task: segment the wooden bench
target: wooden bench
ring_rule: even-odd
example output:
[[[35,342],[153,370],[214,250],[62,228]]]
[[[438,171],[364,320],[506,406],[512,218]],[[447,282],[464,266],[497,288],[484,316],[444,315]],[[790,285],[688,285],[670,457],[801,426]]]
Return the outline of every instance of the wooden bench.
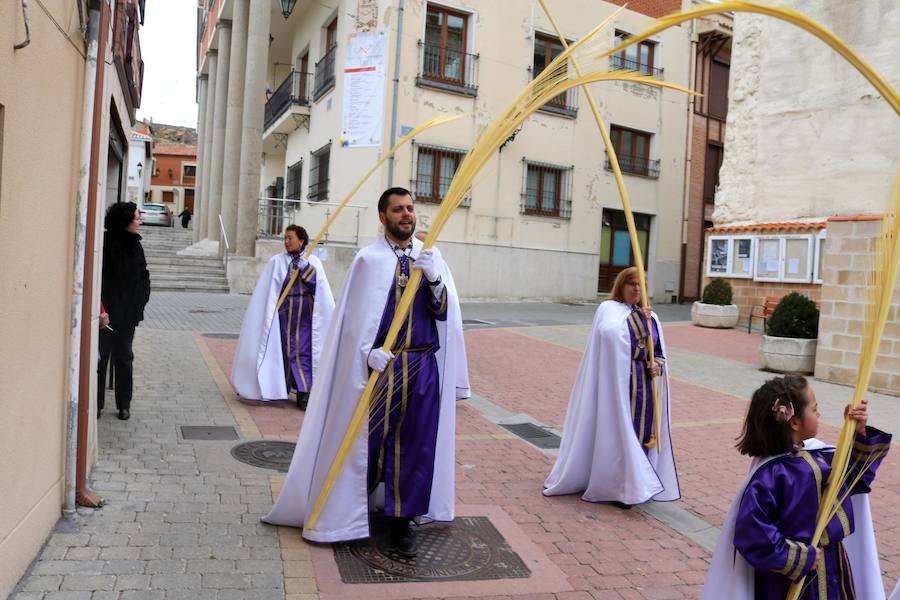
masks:
[[[748,321],[748,333],[751,333],[752,321],[753,318],[763,318],[763,334],[765,331],[767,320],[771,315],[782,299],[782,297],[777,297],[767,296],[764,301],[764,304],[751,306]],[[756,309],[762,309],[762,313],[754,312]],[[820,308],[819,302],[816,302],[816,309]]]

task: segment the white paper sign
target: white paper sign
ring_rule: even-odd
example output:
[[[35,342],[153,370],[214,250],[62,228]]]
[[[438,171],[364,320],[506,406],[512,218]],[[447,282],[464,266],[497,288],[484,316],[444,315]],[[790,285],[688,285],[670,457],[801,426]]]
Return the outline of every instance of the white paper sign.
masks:
[[[778,260],[766,260],[766,273],[778,273]]]
[[[743,258],[742,261],[742,272],[745,273],[749,273],[751,268],[750,258]]]
[[[797,258],[789,258],[788,261],[788,274],[798,274],[800,271],[800,260]]]
[[[359,32],[351,37],[345,60],[341,145],[345,147],[380,147],[383,127],[385,80],[385,63],[387,44],[387,36],[385,31]]]

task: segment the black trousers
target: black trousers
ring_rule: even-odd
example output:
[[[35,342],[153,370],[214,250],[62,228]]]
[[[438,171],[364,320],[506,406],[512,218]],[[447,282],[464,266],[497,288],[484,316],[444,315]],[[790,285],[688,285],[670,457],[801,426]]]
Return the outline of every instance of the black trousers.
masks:
[[[116,406],[119,410],[125,409],[130,410],[133,386],[133,354],[132,347],[135,330],[135,325],[128,326],[117,324],[112,332],[106,329],[101,330],[99,336],[99,358],[97,384],[97,405],[99,410],[104,408],[107,366],[111,358],[113,363]]]

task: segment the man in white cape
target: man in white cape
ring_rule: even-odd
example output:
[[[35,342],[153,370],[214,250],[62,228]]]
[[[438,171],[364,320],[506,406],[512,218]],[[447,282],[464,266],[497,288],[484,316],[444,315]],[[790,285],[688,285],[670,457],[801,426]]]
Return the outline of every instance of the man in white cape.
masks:
[[[231,383],[237,393],[245,399],[268,401],[289,399],[289,383],[295,378],[289,370],[300,371],[287,364],[286,358],[292,350],[295,354],[300,351],[290,345],[300,343],[301,338],[310,341],[311,357],[304,357],[305,369],[312,380],[303,383],[311,387],[316,377],[325,335],[333,314],[335,303],[322,262],[314,254],[305,259],[301,255],[309,241],[304,229],[291,225],[285,233],[285,252],[272,257],[261,274],[244,317],[232,368]],[[310,287],[310,281],[314,289],[311,322],[279,317],[278,306],[286,285]],[[288,349],[283,343],[282,321],[295,324],[303,329],[290,339]],[[309,388],[298,388],[297,406],[305,409]],[[292,267],[295,263],[302,268],[292,282]],[[294,298],[284,298],[290,303]]]
[[[270,524],[303,527],[303,536],[311,541],[328,543],[370,537],[369,510],[389,498],[386,514],[395,497],[384,493],[384,483],[371,491],[372,453],[370,432],[374,422],[360,429],[313,527],[307,523],[372,369],[391,372],[400,358],[375,346],[376,338],[389,322],[388,305],[402,282],[401,252],[413,266],[424,270],[423,285],[445,300],[446,320],[435,320],[440,345],[433,353],[438,375],[437,422],[433,448],[406,448],[406,456],[433,455],[431,482],[427,482],[427,509],[416,521],[452,521],[454,517],[455,437],[455,400],[469,397],[461,319],[457,294],[449,268],[437,252],[422,252],[422,243],[412,237],[415,226],[415,214],[409,192],[400,188],[387,189],[379,203],[379,216],[388,234],[359,251],[349,269],[340,299],[326,339],[319,371],[286,481],[273,509],[262,520]],[[397,202],[403,204],[402,216],[391,216]]]
[[[629,383],[632,376],[632,345],[628,320],[633,311],[629,304],[613,300],[602,302],[596,311],[590,340],[584,354],[570,398],[560,449],[556,462],[544,485],[544,496],[560,495],[584,492],[581,499],[591,502],[610,502],[625,508],[651,500],[672,501],[680,498],[670,433],[670,407],[667,369],[656,380],[661,403],[660,443],[648,449],[641,444],[635,431],[630,403]],[[662,355],[665,356],[665,345],[658,319],[654,313]]]
[[[734,547],[735,526],[744,492],[757,470],[763,465],[780,456],[773,456],[763,459],[755,458],[752,462],[747,476],[737,493],[724,522],[710,565],[700,600],[754,600],[754,569]],[[842,540],[851,565],[856,598],[868,600],[885,600],[885,596],[868,494],[851,495],[855,528],[853,533]],[[834,448],[817,439],[809,439],[804,442],[804,450],[816,450]],[[892,595],[890,600],[900,600],[900,591],[895,590],[896,598]]]

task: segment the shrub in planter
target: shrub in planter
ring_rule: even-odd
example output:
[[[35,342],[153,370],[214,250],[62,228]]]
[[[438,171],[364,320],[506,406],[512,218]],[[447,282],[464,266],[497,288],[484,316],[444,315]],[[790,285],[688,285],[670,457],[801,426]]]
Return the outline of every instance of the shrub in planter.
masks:
[[[818,337],[819,310],[811,299],[801,294],[795,292],[784,296],[767,321],[766,332],[767,336],[790,338],[815,339]]]
[[[729,282],[720,278],[714,278],[703,288],[702,300],[694,303],[691,310],[692,321],[696,326],[715,328],[732,328],[737,324],[739,317],[738,307],[732,303],[732,288]]]
[[[731,284],[726,280],[719,278],[714,278],[704,288],[701,302],[705,304],[718,305],[722,306],[732,304],[732,300],[733,294]]]

